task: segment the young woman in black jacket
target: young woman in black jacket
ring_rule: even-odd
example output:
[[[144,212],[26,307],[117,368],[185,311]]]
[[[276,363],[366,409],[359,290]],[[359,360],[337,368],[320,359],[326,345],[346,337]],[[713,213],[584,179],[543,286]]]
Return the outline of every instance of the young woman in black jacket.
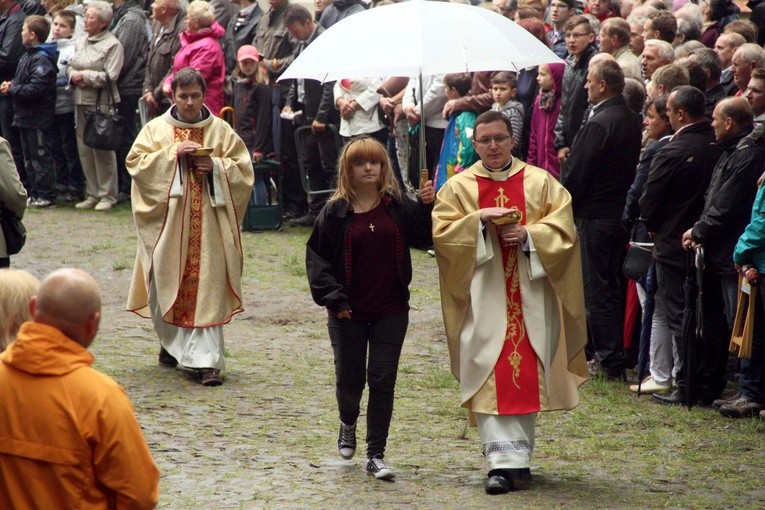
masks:
[[[435,196],[432,181],[423,184],[417,204],[409,199],[399,188],[384,146],[372,138],[364,136],[350,141],[343,150],[338,161],[338,189],[319,215],[307,244],[306,264],[312,295],[316,303],[327,308],[329,334],[335,358],[336,394],[341,422],[338,443],[339,454],[345,459],[352,459],[356,448],[356,423],[365,382],[369,381],[369,399],[367,411],[367,472],[379,479],[392,479],[395,473],[383,461],[393,406],[394,392],[399,359],[408,324],[409,289],[412,273],[409,244],[424,249],[431,246],[431,211]]]

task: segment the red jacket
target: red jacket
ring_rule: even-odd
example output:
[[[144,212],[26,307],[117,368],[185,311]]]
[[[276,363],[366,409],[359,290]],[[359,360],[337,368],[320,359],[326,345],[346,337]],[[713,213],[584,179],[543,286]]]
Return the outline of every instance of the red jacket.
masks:
[[[154,508],[157,504],[159,474],[128,399],[123,390],[114,380],[90,367],[94,358],[86,349],[54,328],[38,323],[24,323],[16,339],[0,356],[0,500],[0,508],[17,510],[38,509],[141,510]]]
[[[210,27],[197,32],[184,31],[180,35],[181,47],[174,59],[171,72],[164,84],[169,86],[177,72],[186,67],[191,67],[198,71],[204,78],[207,86],[205,97],[205,103],[214,115],[218,116],[224,105],[224,83],[226,70],[224,56],[219,39],[225,35],[225,30],[216,21]]]

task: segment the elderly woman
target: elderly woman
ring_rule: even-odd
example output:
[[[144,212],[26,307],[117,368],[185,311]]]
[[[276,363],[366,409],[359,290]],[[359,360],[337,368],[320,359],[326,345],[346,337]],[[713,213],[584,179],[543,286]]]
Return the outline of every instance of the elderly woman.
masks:
[[[0,269],[0,352],[4,351],[8,344],[14,341],[21,325],[30,318],[29,303],[31,297],[37,293],[40,283],[37,279],[26,271],[10,269]]]
[[[14,162],[9,144],[5,139],[0,138],[0,177],[0,206],[2,209],[0,217],[5,210],[19,218],[23,217],[25,211],[27,198],[27,193],[20,181]],[[0,229],[0,268],[10,267],[10,260],[4,237]],[[0,316],[0,325],[3,322],[1,314]]]
[[[225,61],[219,40],[225,35],[225,29],[218,24],[215,20],[212,7],[206,0],[195,0],[189,4],[186,16],[186,30],[180,34],[181,47],[174,59],[170,75],[166,78],[163,89],[167,97],[172,97],[171,84],[176,73],[185,67],[192,67],[202,75],[207,85],[205,104],[216,117],[224,105],[224,97]]]
[[[86,196],[84,201],[77,203],[75,207],[79,209],[94,208],[99,211],[109,211],[117,201],[117,168],[115,151],[95,149],[85,145],[83,138],[87,111],[93,111],[100,95],[101,107],[112,108],[111,101],[119,102],[119,95],[116,85],[123,63],[123,47],[117,38],[107,30],[112,18],[112,5],[102,0],[94,0],[87,5],[84,17],[84,29],[88,36],[78,41],[74,56],[69,62],[67,74],[74,89],[77,143],[80,159],[86,182]],[[106,88],[108,79],[111,86],[111,94]]]

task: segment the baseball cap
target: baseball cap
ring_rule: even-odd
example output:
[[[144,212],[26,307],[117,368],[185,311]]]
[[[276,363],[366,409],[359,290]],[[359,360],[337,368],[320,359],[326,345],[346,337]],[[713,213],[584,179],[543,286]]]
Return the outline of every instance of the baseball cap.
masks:
[[[237,61],[240,62],[246,59],[250,59],[256,61],[256,62],[260,60],[260,54],[256,47],[252,45],[244,45],[240,47],[237,53]]]

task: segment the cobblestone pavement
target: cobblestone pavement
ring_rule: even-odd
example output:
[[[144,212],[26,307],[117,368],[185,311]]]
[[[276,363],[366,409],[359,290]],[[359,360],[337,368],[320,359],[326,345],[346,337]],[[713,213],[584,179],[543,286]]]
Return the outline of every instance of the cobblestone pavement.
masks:
[[[129,210],[123,206],[108,214],[62,208],[29,212],[26,219],[30,239],[24,251],[11,262],[40,276],[57,267],[78,266],[96,275],[105,294],[102,330],[93,346],[97,368],[117,379],[126,388],[162,474],[160,509],[204,509],[465,508],[714,508],[729,496],[721,484],[699,482],[702,498],[686,505],[681,498],[695,474],[684,459],[658,460],[650,443],[634,458],[619,445],[624,433],[600,441],[592,458],[583,459],[592,438],[586,431],[590,413],[611,413],[631,397],[624,391],[617,403],[594,396],[574,412],[540,416],[531,488],[500,497],[489,498],[482,491],[486,468],[475,429],[465,429],[465,414],[458,407],[457,387],[448,369],[448,357],[441,324],[435,260],[420,252],[414,253],[415,275],[410,328],[402,357],[395,410],[386,459],[397,471],[396,482],[379,482],[365,475],[363,448],[352,461],[341,461],[335,450],[338,421],[334,399],[332,354],[326,332],[326,314],[310,300],[302,265],[306,230],[243,235],[246,252],[244,288],[245,311],[225,327],[228,366],[224,386],[208,389],[196,383],[190,373],[157,366],[158,345],[149,321],[123,311],[134,261],[135,236]],[[660,420],[654,405],[646,404],[634,414],[647,413],[641,420]],[[760,470],[765,466],[761,447],[756,453]],[[753,486],[753,498],[765,498],[761,489]],[[360,438],[366,433],[361,415]],[[617,431],[624,423],[610,424]]]

